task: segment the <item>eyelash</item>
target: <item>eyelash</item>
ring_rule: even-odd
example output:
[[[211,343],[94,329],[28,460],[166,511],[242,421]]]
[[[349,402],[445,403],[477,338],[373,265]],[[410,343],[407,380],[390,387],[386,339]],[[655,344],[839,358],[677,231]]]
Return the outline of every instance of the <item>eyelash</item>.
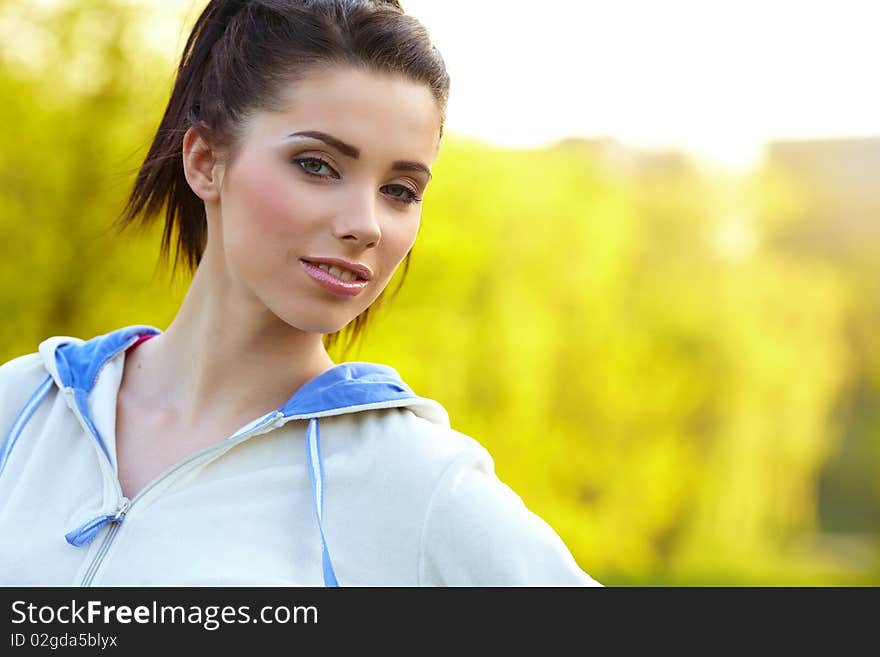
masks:
[[[329,164],[321,158],[313,157],[305,157],[303,158],[296,158],[292,161],[299,166],[301,170],[308,175],[320,178],[326,178],[326,176],[306,170],[301,163],[310,162],[317,162],[327,167],[332,170]],[[408,205],[414,203],[421,202],[423,199],[405,185],[392,185],[395,187],[399,187],[407,192],[408,196],[404,197],[396,197],[392,196],[393,200]]]

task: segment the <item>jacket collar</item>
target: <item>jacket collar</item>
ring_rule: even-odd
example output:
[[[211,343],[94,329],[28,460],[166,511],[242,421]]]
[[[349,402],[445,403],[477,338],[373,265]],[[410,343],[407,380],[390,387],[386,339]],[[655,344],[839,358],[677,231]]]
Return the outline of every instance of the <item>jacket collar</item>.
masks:
[[[449,418],[444,408],[434,400],[420,397],[405,383],[394,368],[381,364],[355,361],[341,363],[312,379],[299,389],[278,409],[287,417],[313,417],[333,415],[379,407],[396,406],[410,406],[416,414],[435,423],[449,426]],[[39,347],[45,366],[60,389],[72,388],[87,397],[94,387],[102,367],[115,356],[132,345],[141,337],[161,334],[160,329],[147,325],[133,325],[87,340],[66,336],[56,336],[44,340]]]

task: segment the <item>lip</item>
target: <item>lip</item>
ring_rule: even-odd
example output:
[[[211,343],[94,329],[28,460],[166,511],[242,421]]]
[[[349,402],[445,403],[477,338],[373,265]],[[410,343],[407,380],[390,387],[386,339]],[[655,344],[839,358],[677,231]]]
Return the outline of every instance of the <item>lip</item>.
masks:
[[[338,296],[347,297],[353,297],[360,293],[367,285],[369,281],[363,280],[344,281],[321,269],[317,265],[303,259],[299,260],[306,273],[322,288]]]
[[[372,272],[369,267],[338,258],[326,257],[310,257],[300,259],[309,263],[320,264],[334,265],[340,268],[348,270],[368,282],[372,276]]]

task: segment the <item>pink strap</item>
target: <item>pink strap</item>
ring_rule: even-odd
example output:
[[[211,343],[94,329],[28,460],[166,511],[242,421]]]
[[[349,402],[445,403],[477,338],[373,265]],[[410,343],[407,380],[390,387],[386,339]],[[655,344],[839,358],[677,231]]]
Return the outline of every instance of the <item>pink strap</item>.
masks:
[[[128,352],[134,349],[140,344],[145,341],[156,336],[154,335],[146,335],[142,336],[125,351]]]

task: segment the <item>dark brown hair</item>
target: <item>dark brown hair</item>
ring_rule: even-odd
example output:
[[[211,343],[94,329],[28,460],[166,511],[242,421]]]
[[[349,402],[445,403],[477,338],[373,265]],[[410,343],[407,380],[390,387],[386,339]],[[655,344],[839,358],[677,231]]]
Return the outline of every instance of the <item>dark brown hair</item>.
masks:
[[[197,19],[184,48],[168,105],[122,212],[114,224],[120,231],[135,223],[143,230],[152,224],[164,206],[165,222],[159,258],[166,266],[176,231],[172,279],[182,258],[190,273],[196,270],[207,242],[207,223],[203,201],[191,190],[183,172],[182,139],[188,128],[193,125],[206,142],[225,151],[229,162],[236,157],[242,123],[254,110],[282,110],[286,89],[312,72],[328,66],[345,65],[382,73],[398,73],[429,87],[438,104],[442,139],[450,81],[442,56],[432,44],[424,26],[413,17],[405,15],[398,0],[211,0]],[[345,352],[367,327],[371,308],[379,308],[384,292],[346,328],[350,333]],[[339,333],[323,336],[326,349],[336,345]],[[405,259],[403,276],[394,295],[399,291],[409,267],[410,250]]]

